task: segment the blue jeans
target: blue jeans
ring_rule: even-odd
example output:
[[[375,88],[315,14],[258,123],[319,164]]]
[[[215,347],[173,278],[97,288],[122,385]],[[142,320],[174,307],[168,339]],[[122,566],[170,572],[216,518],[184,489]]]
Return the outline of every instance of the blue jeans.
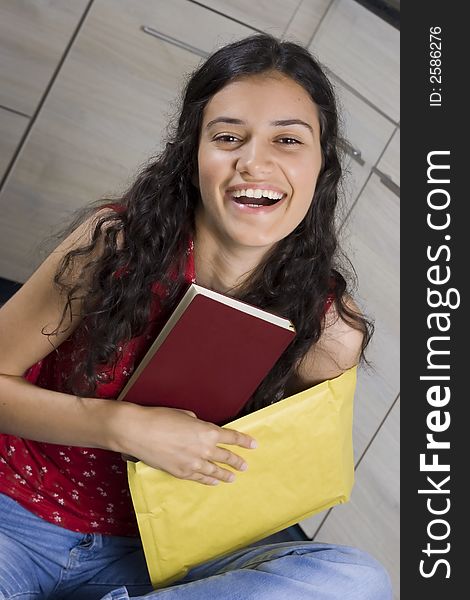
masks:
[[[216,559],[194,568],[182,579],[167,588],[152,591],[140,542],[134,538],[75,533],[50,523],[34,515],[6,496],[0,493],[0,600],[100,600],[120,600],[144,597],[148,600],[285,600],[307,599],[318,600],[391,600],[392,595],[389,577],[383,567],[369,555],[351,547],[305,542],[290,542],[251,546],[220,559]]]

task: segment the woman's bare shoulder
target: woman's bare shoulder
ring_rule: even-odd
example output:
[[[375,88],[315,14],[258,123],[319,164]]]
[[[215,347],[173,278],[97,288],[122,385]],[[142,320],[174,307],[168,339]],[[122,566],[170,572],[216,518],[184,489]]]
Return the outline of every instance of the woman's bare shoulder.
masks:
[[[317,357],[317,362],[322,363],[334,372],[336,372],[336,377],[358,363],[360,357],[364,335],[362,331],[358,330],[340,316],[334,302],[325,317],[325,326],[320,338],[310,352]],[[349,296],[344,296],[344,302],[348,309],[360,316],[361,311],[353,299]]]
[[[21,375],[32,365],[43,358],[70,336],[79,324],[81,318],[78,304],[73,305],[71,318],[67,317],[57,335],[47,336],[42,332],[52,332],[59,325],[67,299],[54,283],[54,277],[64,256],[73,249],[87,245],[90,241],[98,219],[113,211],[108,208],[98,211],[88,218],[60,243],[50,254],[22,286],[0,309],[0,374]],[[81,265],[77,262],[68,275],[80,282]],[[82,280],[81,285],[87,285]]]
[[[289,393],[294,393],[313,386],[326,380],[337,377],[350,368],[358,364],[361,353],[364,334],[356,329],[339,315],[335,303],[333,303],[325,316],[325,322],[323,331],[317,343],[312,346],[300,363],[289,385]],[[354,312],[360,315],[361,311],[350,296],[345,296],[344,301],[347,307]]]

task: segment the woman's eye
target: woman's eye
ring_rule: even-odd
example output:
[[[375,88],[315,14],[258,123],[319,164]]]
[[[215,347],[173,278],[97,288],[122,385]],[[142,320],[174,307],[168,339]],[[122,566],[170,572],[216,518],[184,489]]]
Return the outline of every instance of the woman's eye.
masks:
[[[221,142],[225,142],[230,143],[237,142],[240,140],[239,139],[232,135],[226,134],[225,135],[221,135],[214,138],[214,141]]]
[[[240,138],[230,134],[221,134],[223,135],[216,136],[213,141],[222,143],[233,144],[239,143],[241,142]],[[295,138],[286,136],[287,137],[280,138],[276,141],[284,145],[289,146],[293,146],[303,144]]]
[[[278,140],[284,144],[282,145],[295,145],[303,143],[294,138],[290,137],[283,137],[285,138],[281,138]]]

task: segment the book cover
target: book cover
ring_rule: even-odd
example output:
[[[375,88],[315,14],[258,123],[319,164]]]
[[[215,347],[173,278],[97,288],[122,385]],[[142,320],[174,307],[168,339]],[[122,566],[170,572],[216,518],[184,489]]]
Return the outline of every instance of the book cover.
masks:
[[[202,420],[220,423],[232,418],[240,411],[295,336],[294,326],[287,320],[232,298],[192,284],[134,373],[118,398],[144,405],[161,406],[191,410]]]

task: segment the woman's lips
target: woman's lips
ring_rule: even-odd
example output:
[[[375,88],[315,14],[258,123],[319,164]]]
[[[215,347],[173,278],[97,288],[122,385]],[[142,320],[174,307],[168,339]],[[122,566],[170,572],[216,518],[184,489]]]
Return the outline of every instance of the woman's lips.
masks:
[[[273,211],[283,204],[287,197],[286,193],[281,199],[270,205],[262,205],[258,207],[250,206],[246,203],[237,202],[237,199],[234,198],[230,192],[225,192],[225,199],[231,203],[235,208],[246,214],[265,214]],[[256,204],[258,199],[254,198],[244,198],[251,204]]]

